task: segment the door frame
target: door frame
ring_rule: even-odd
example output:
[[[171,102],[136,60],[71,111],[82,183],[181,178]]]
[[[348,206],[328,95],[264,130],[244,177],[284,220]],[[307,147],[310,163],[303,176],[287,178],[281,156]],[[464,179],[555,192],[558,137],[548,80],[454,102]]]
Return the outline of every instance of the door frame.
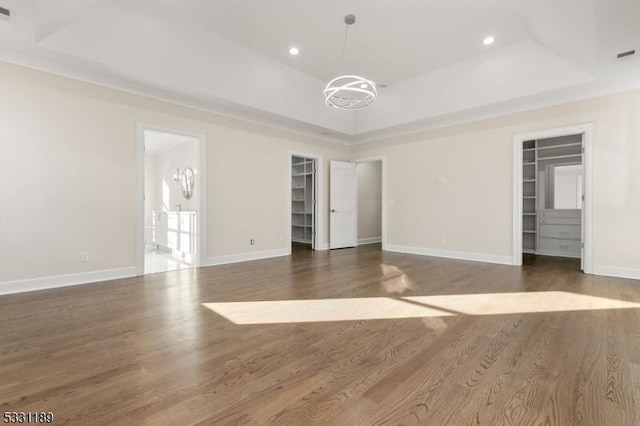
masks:
[[[584,178],[583,192],[585,199],[583,205],[583,240],[584,246],[582,259],[583,263],[583,271],[588,274],[593,274],[594,258],[593,260],[594,237],[593,227],[594,221],[594,148],[596,136],[596,123],[588,123],[578,125],[513,135],[513,209],[512,262],[514,266],[522,266],[522,236],[523,222],[522,218],[523,204],[522,198],[523,178],[522,165],[523,161],[522,144],[526,141],[582,134],[584,150],[583,156]]]
[[[381,203],[381,209],[382,237],[381,248],[383,251],[387,251],[387,173],[387,155],[379,155],[381,156],[364,157],[351,160],[352,162],[357,164],[380,161],[381,163]],[[356,222],[357,220],[357,211],[358,207],[356,202]]]
[[[137,276],[144,275],[144,218],[145,210],[144,199],[145,177],[145,163],[144,134],[145,130],[169,133],[193,138],[197,140],[196,156],[198,169],[196,175],[195,187],[198,192],[196,224],[197,228],[197,255],[194,260],[193,267],[207,266],[206,249],[206,193],[206,171],[206,135],[182,130],[163,127],[140,122],[136,122],[136,128],[135,167],[136,171],[135,202],[135,267]]]
[[[323,158],[321,155],[306,153],[299,151],[289,151],[287,159],[287,167],[288,173],[286,198],[288,201],[286,211],[287,216],[286,220],[287,228],[285,241],[288,241],[287,254],[291,256],[292,236],[292,160],[293,156],[308,158],[312,159],[316,161],[316,168],[314,182],[315,187],[314,189],[316,202],[314,206],[314,217],[315,221],[313,250],[328,250],[328,244],[325,244],[323,240],[324,221],[323,196]]]

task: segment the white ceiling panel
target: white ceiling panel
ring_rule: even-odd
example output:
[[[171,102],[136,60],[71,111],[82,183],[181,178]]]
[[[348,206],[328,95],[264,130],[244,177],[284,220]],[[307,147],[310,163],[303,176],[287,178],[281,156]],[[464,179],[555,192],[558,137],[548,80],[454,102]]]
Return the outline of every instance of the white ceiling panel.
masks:
[[[386,90],[377,103],[360,114],[356,123],[356,133],[370,132],[419,120],[471,109],[486,105],[525,97],[593,81],[595,77],[578,68],[554,53],[532,41],[523,41],[459,63],[442,68],[410,80],[402,82]]]
[[[486,35],[495,35],[503,46],[523,39],[527,36],[510,0],[430,0],[350,0],[301,1],[297,0],[224,0],[220,1],[200,0],[159,0],[173,16],[182,16],[210,31],[239,43],[322,80],[327,80],[344,71],[365,74],[374,80],[390,84],[481,54],[485,49],[481,42]],[[357,31],[350,29],[344,64],[341,59],[346,25],[343,20],[346,14],[356,14]],[[295,58],[288,55],[288,48],[293,45],[299,47],[301,54]],[[147,0],[147,4],[159,4],[156,0]]]

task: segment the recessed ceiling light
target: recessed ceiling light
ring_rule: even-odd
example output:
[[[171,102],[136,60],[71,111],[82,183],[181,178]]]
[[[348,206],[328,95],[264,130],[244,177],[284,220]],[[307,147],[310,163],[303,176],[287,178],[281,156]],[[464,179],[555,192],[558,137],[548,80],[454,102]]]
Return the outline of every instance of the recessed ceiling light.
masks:
[[[494,43],[495,41],[495,37],[491,36],[487,36],[489,37],[484,38],[483,43],[485,45],[490,45]]]
[[[289,49],[289,53],[294,56],[298,55],[299,53],[299,49],[296,47],[292,47]]]

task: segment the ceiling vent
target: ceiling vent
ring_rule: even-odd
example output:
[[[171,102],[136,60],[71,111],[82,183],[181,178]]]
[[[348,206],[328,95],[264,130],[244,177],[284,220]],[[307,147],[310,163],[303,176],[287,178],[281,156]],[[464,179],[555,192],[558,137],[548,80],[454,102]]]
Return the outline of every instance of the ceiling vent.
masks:
[[[636,54],[636,49],[624,52],[618,54],[617,57],[618,60],[631,58],[632,57]]]
[[[0,6],[0,21],[4,21],[8,22],[11,21],[12,15],[12,13],[10,9]]]

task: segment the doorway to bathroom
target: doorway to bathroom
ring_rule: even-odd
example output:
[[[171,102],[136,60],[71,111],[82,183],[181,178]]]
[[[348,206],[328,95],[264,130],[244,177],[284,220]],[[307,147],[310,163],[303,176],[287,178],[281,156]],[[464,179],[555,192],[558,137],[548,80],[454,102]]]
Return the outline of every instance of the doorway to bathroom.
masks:
[[[138,125],[138,204],[136,246],[136,263],[138,275],[165,272],[195,267],[202,265],[204,249],[202,218],[204,217],[204,137],[187,133],[148,126]]]

